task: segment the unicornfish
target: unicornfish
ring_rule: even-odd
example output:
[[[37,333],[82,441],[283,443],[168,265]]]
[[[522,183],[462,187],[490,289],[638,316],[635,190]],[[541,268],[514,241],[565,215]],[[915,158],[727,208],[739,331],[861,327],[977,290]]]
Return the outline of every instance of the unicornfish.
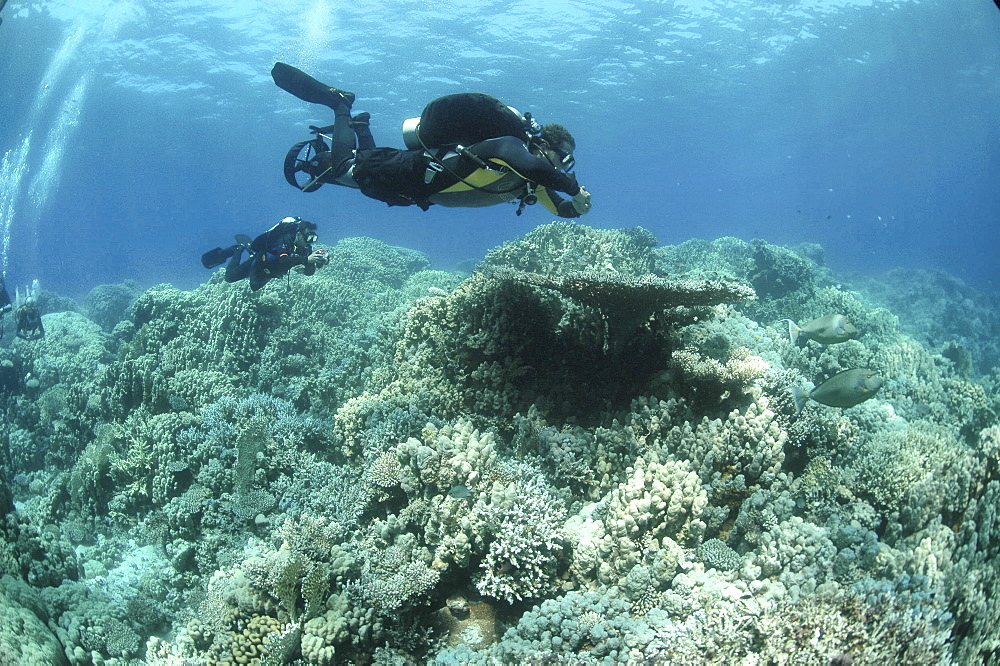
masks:
[[[846,408],[854,406],[874,396],[877,391],[882,387],[884,380],[872,370],[864,368],[854,368],[837,373],[809,392],[797,386],[791,387],[792,393],[797,411],[801,411],[806,402],[810,399],[825,405],[833,407]]]
[[[811,320],[801,326],[797,326],[793,320],[787,319],[781,320],[788,322],[789,334],[793,346],[799,337],[814,340],[822,344],[833,344],[843,342],[857,336],[858,332],[857,328],[843,314],[831,314]]]

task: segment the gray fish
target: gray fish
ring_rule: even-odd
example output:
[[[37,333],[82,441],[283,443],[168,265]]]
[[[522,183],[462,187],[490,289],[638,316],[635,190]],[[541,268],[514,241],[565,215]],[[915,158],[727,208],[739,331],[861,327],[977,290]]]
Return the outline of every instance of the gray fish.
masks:
[[[471,494],[470,490],[464,485],[456,485],[451,488],[448,494],[451,497],[455,499],[463,499],[468,498]]]
[[[811,339],[825,345],[843,342],[857,336],[858,330],[846,316],[839,314],[831,314],[814,319],[798,327],[792,319],[781,320],[788,322],[789,334],[793,346],[800,336],[805,339]]]
[[[872,370],[864,368],[853,368],[836,374],[825,381],[808,393],[796,385],[791,388],[797,411],[801,411],[807,400],[811,399],[822,404],[833,407],[846,408],[854,406],[874,396],[877,391],[882,387],[884,380]]]

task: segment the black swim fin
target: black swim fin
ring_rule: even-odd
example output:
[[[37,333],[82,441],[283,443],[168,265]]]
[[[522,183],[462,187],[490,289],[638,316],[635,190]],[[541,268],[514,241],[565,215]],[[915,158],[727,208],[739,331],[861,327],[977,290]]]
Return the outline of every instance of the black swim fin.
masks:
[[[237,241],[237,245],[243,246],[247,250],[251,249],[252,240],[249,236],[242,234],[235,235],[235,240]]]
[[[223,263],[234,255],[239,246],[235,245],[225,248],[215,248],[203,254],[201,259],[203,266],[207,269],[215,268]]]
[[[300,99],[305,101],[324,105],[334,109],[343,104],[352,105],[355,98],[354,94],[339,90],[326,85],[298,69],[285,63],[276,62],[271,71],[272,78],[279,87]]]

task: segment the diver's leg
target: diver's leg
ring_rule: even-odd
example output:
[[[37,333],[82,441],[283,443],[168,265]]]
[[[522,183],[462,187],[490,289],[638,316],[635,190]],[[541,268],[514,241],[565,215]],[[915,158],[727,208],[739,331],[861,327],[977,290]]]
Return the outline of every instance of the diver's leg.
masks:
[[[230,259],[227,265],[224,278],[226,282],[230,283],[238,281],[247,277],[254,262],[252,258],[241,264],[241,259],[244,251],[242,246],[239,247]]]
[[[304,101],[326,105],[335,109],[339,105],[345,103],[349,106],[353,103],[355,95],[326,85],[296,68],[278,61],[273,67],[271,73],[273,80],[279,87]]]
[[[329,173],[323,180],[330,182],[344,173],[350,166],[349,162],[353,158],[356,147],[356,137],[350,113],[350,104],[342,103],[334,107],[335,115],[335,121],[330,135],[331,145],[329,153],[322,153],[316,156],[324,170],[329,168]]]
[[[373,150],[376,146],[375,141],[370,128],[370,113],[364,112],[353,117],[351,123],[354,132],[357,138],[357,146],[359,150]]]

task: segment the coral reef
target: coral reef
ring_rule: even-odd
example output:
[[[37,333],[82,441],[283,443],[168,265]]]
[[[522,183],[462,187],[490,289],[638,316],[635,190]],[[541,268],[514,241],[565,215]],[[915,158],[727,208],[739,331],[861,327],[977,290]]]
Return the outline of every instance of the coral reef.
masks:
[[[95,288],[82,306],[46,311],[44,340],[0,345],[0,612],[0,662],[89,664],[588,663],[987,663],[996,659],[1000,570],[1000,393],[991,361],[994,315],[943,276],[924,276],[935,297],[977,314],[973,323],[935,300],[944,321],[916,319],[898,275],[894,295],[877,300],[872,282],[853,289],[822,266],[822,249],[728,238],[663,247],[643,228],[603,231],[560,221],[492,250],[472,275],[434,271],[422,254],[360,237],[332,245],[326,269],[254,292],[215,275],[194,291],[126,283]],[[811,403],[798,413],[788,390],[854,367],[871,367],[886,380],[878,396],[846,410]],[[859,328],[858,338],[834,345],[789,340],[782,318],[801,320],[841,312]]]

